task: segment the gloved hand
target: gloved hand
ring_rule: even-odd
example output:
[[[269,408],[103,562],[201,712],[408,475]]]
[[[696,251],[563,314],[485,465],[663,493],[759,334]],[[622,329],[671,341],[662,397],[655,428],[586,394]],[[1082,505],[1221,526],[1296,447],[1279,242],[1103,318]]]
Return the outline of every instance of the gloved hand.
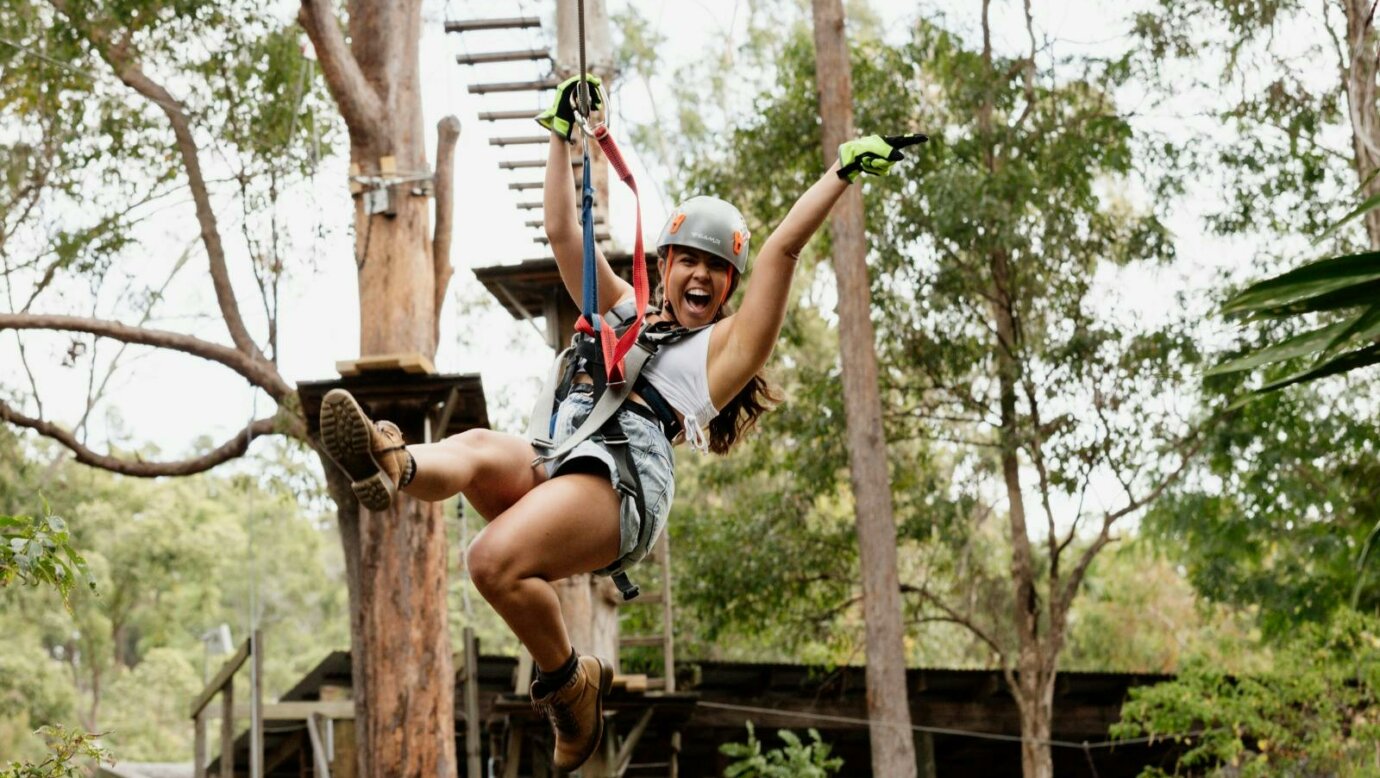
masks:
[[[842,180],[852,183],[861,171],[875,175],[886,175],[893,164],[904,159],[900,149],[916,144],[928,141],[928,136],[922,134],[887,136],[872,135],[840,144],[838,151],[840,168],[837,173]]]
[[[568,142],[572,142],[572,134],[576,121],[579,76],[571,76],[558,85],[556,97],[551,107],[535,117],[538,124],[563,138]],[[600,77],[587,73],[584,78],[589,85],[589,111],[601,109],[603,102]]]

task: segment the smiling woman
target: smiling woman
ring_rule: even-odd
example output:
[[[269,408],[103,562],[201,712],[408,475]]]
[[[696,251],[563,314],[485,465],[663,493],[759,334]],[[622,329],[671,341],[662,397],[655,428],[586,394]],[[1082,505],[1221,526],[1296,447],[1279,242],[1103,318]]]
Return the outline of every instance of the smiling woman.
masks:
[[[552,133],[544,187],[544,226],[565,286],[573,301],[584,301],[589,318],[539,404],[529,439],[476,429],[433,444],[406,446],[396,425],[370,420],[348,394],[336,389],[323,399],[321,425],[323,445],[349,477],[362,504],[375,511],[386,510],[398,490],[422,500],[441,500],[461,492],[489,523],[469,546],[466,559],[471,580],[531,653],[538,671],[530,692],[535,706],[547,713],[556,730],[554,765],[569,772],[584,763],[599,745],[603,730],[602,702],[612,683],[612,667],[601,658],[575,654],[552,582],[587,571],[611,576],[627,597],[637,596],[625,570],[643,558],[666,526],[674,493],[673,445],[685,441],[700,450],[724,454],[775,400],[761,375],[783,325],[796,259],[850,184],[861,173],[884,174],[920,136],[865,138],[840,145],[839,161],[808,189],[759,249],[753,283],[745,290],[741,312],[734,313],[727,305],[748,267],[750,233],[742,213],[717,197],[694,197],[675,208],[656,242],[662,285],[659,305],[643,314],[648,300],[644,277],[635,270],[636,289],[617,275],[579,223],[569,146],[577,121],[574,98],[579,78],[560,84],[555,105],[536,119]],[[621,365],[609,339],[631,344],[637,342]],[[589,76],[589,108],[599,109],[598,80]]]

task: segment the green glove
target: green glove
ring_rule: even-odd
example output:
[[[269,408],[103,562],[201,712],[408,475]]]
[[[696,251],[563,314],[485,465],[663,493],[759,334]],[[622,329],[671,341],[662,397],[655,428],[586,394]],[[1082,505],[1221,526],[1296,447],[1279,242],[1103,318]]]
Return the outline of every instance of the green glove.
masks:
[[[578,84],[581,79],[577,76],[572,76],[558,85],[556,98],[551,107],[536,116],[536,120],[538,124],[563,138],[568,142],[572,142],[572,133],[575,125],[578,101]],[[603,103],[601,80],[596,75],[586,74],[584,79],[589,85],[589,110],[592,112],[601,108]]]
[[[904,156],[899,150],[908,146],[928,141],[928,137],[922,134],[887,136],[872,135],[840,144],[838,149],[840,168],[837,176],[848,182],[853,182],[861,172],[877,175],[886,175],[895,162],[903,160]]]

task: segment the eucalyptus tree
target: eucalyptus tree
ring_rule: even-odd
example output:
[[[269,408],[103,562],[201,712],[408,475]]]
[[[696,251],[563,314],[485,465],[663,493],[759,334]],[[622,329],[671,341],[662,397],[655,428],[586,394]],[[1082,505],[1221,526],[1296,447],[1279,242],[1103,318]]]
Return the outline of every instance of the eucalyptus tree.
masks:
[[[254,438],[278,434],[311,446],[296,390],[277,368],[279,285],[285,273],[305,270],[302,233],[281,222],[275,202],[310,174],[343,120],[351,164],[371,183],[398,191],[392,210],[369,209],[357,195],[351,216],[357,244],[352,261],[359,274],[361,353],[435,352],[441,304],[451,276],[451,167],[459,123],[449,118],[438,126],[434,186],[398,187],[398,176],[431,176],[419,94],[420,0],[353,2],[346,19],[326,0],[302,0],[295,20],[279,17],[280,6],[263,0],[166,2],[159,0],[25,0],[0,5],[0,142],[7,145],[1,248],[10,309],[0,315],[0,331],[60,333],[71,340],[66,360],[95,367],[94,342],[114,341],[117,362],[127,345],[166,350],[216,363],[272,400],[273,409],[224,442],[183,460],[159,461],[98,449],[84,435],[85,419],[57,419],[44,412],[44,389],[29,370],[25,384],[6,384],[0,419],[60,442],[82,463],[135,477],[175,476],[202,472],[243,455]],[[342,476],[326,465],[326,482],[336,502],[349,582],[361,770],[371,775],[455,774],[451,683],[407,684],[402,676],[424,663],[436,678],[450,678],[445,599],[445,540],[439,507],[401,499],[388,515],[362,514]],[[215,301],[217,328],[170,330],[153,326],[166,283],[141,281],[115,290],[120,269],[141,261],[143,274],[160,264],[168,278],[190,265],[205,268],[199,279]],[[166,209],[196,225],[196,240],[183,252],[130,223],[166,214]],[[96,371],[88,383],[88,411],[102,395],[107,380]]]
[[[1380,105],[1376,91],[1380,49],[1373,4],[1356,0],[1319,4],[1288,1],[1248,4],[1219,0],[1161,3],[1138,16],[1136,26],[1151,68],[1175,106],[1196,91],[1230,132],[1205,134],[1198,153],[1228,176],[1222,206],[1208,217],[1208,225],[1221,233],[1250,236],[1261,242],[1257,255],[1241,261],[1253,283],[1228,297],[1221,312],[1249,323],[1204,382],[1205,402],[1227,410],[1222,428],[1208,438],[1207,457],[1146,524],[1186,563],[1196,588],[1213,599],[1257,609],[1268,637],[1284,638],[1301,622],[1325,621],[1339,609],[1376,607],[1375,544],[1380,538],[1380,512],[1375,493],[1373,367],[1377,359],[1380,273]],[[1285,263],[1296,266],[1259,281],[1262,271]],[[1325,252],[1342,255],[1316,261],[1299,261]]]
[[[1050,747],[1055,682],[1075,602],[1092,562],[1131,517],[1154,501],[1184,469],[1200,442],[1193,419],[1172,400],[1197,354],[1174,326],[1155,327],[1122,310],[1109,276],[1157,266],[1175,255],[1167,232],[1152,209],[1125,192],[1139,184],[1153,195],[1174,193],[1175,179],[1140,175],[1148,149],[1112,96],[1129,75],[1126,59],[1056,60],[1036,43],[1029,4],[1025,7],[1030,49],[1006,56],[994,50],[985,2],[980,39],[971,43],[938,25],[919,20],[909,41],[896,47],[858,37],[852,45],[857,126],[930,131],[936,140],[918,157],[918,175],[870,183],[868,220],[874,313],[901,535],[904,541],[902,585],[916,623],[956,623],[974,638],[1005,675],[1020,710],[1025,775],[1053,775]],[[825,620],[855,600],[839,580],[838,514],[850,509],[836,487],[845,463],[837,389],[837,353],[797,366],[788,410],[769,416],[759,447],[718,478],[752,484],[759,492],[747,505],[712,504],[699,512],[721,526],[710,537],[736,532],[722,513],[753,524],[750,552],[705,569],[716,587],[754,593],[726,614],[800,613],[797,594]],[[756,114],[701,157],[689,186],[738,199],[761,224],[780,217],[788,193],[818,167],[807,138],[817,130],[813,50],[799,31],[776,51],[778,87],[754,100]],[[681,592],[723,601],[691,583]],[[760,492],[769,483],[782,489],[780,496]]]

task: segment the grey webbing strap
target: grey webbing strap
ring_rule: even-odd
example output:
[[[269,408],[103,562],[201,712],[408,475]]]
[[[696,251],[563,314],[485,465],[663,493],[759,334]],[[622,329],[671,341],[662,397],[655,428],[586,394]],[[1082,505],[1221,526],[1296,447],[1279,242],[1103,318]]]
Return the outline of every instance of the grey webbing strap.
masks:
[[[568,453],[581,443],[598,432],[601,426],[615,414],[631,393],[633,385],[645,364],[653,353],[639,342],[636,347],[625,356],[625,381],[619,385],[607,387],[586,419],[558,448],[537,458],[538,462],[558,459]],[[550,443],[543,446],[539,445],[539,441],[533,440],[534,444],[541,448],[549,447]],[[550,439],[542,435],[542,442]],[[554,390],[551,397],[554,401]],[[538,405],[537,412],[542,409]]]
[[[567,348],[557,356],[552,370],[537,397],[529,422],[527,438],[537,448],[545,449],[554,445],[552,439],[551,420],[555,403],[555,396],[564,372],[566,363],[572,348]]]

